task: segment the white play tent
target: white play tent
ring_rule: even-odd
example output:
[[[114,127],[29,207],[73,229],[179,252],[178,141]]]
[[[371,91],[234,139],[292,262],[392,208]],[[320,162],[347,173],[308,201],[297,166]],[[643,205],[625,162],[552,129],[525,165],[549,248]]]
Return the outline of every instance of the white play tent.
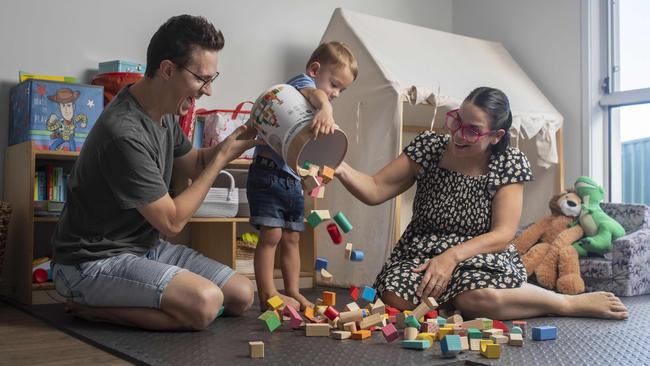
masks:
[[[503,90],[509,97],[513,114],[512,144],[518,145],[527,155],[533,166],[536,181],[526,185],[523,224],[545,215],[548,198],[562,186],[561,151],[558,157],[557,139],[563,118],[517,64],[501,44],[384,19],[339,8],[335,10],[321,42],[342,41],[349,45],[360,63],[358,79],[333,103],[335,120],[348,135],[350,145],[345,161],[359,170],[372,175],[400,154],[402,148],[420,132],[432,128],[432,119],[434,129],[442,127],[445,113],[457,107],[471,90],[479,86],[491,86]],[[325,230],[317,230],[318,255],[329,259],[329,270],[334,276],[332,284],[343,286],[371,284],[410,219],[414,187],[400,197],[371,208],[356,200],[337,180],[327,187],[326,196],[317,206],[336,212],[343,211],[355,228],[344,238],[366,254],[363,262],[349,262],[344,257],[344,248],[333,244]]]

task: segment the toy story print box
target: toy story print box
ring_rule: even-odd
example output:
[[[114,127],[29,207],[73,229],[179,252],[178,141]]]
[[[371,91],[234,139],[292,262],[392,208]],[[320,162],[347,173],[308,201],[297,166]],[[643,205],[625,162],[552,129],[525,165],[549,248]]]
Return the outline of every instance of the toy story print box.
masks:
[[[41,150],[53,150],[80,151],[88,133],[98,118],[103,109],[103,87],[29,79],[12,88],[10,92],[10,112],[9,145],[17,144],[29,140],[34,141],[35,148]]]

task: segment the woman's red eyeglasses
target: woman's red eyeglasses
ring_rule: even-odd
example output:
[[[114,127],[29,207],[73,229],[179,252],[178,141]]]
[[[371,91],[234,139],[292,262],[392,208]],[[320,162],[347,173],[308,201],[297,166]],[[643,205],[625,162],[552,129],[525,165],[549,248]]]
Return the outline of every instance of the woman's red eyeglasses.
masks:
[[[455,109],[446,113],[446,119],[445,123],[450,132],[452,136],[459,130],[461,130],[461,135],[465,141],[471,144],[478,142],[482,137],[495,134],[498,131],[492,131],[482,132],[471,126],[463,124],[458,113],[459,109]]]

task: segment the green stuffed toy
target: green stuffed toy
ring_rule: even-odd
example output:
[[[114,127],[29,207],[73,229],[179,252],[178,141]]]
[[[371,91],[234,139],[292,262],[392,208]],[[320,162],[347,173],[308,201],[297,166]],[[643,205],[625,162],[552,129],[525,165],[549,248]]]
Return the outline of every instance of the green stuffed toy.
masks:
[[[613,241],[620,237],[625,235],[625,230],[619,223],[610,217],[601,209],[600,204],[604,198],[604,189],[596,182],[592,179],[586,176],[580,176],[575,183],[575,190],[582,200],[582,208],[578,221],[584,231],[584,237],[580,240],[574,243],[573,246],[581,257],[587,256],[588,253],[595,253],[601,255],[611,250]]]

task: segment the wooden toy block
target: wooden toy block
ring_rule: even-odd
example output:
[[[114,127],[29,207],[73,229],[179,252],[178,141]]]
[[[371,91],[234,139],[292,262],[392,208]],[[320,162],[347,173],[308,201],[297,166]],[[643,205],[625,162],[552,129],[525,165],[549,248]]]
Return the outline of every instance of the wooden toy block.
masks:
[[[434,319],[434,320],[437,319],[438,315],[438,314],[437,310],[432,310],[428,312],[424,315],[425,320]]]
[[[441,316],[438,316],[437,321],[438,325],[441,327],[446,325],[446,318]]]
[[[488,318],[476,318],[483,321],[483,326],[482,328],[478,328],[483,330],[486,329],[492,329],[493,322],[494,321]]]
[[[431,333],[421,332],[419,333],[418,333],[415,339],[418,340],[427,340],[433,344],[434,341],[436,340],[437,336],[435,333]]]
[[[307,222],[313,227],[311,228],[315,228],[323,221],[320,216],[317,212],[311,212],[306,218]]]
[[[272,297],[267,300],[267,305],[273,309],[275,310],[279,309],[284,305],[283,301],[278,295]]]
[[[431,347],[431,343],[429,341],[425,340],[403,340],[401,344],[403,348],[411,349],[415,349],[422,350],[427,349]]]
[[[272,310],[268,310],[259,316],[258,319],[262,320],[265,324],[267,328],[270,332],[272,332],[278,328],[281,324],[280,320],[277,313],[276,312]]]
[[[331,306],[327,306],[327,307],[324,312],[324,314],[328,319],[333,320],[339,317],[339,313],[335,308]]]
[[[315,195],[311,197],[320,199],[324,198],[325,192],[325,186],[323,185],[319,187],[318,187],[316,191],[315,190]],[[312,192],[314,192],[313,190]]]
[[[323,282],[329,282],[331,281],[333,277],[331,273],[330,273],[324,268],[323,267],[320,271],[320,275]]]
[[[248,341],[249,347],[249,352],[250,358],[264,358],[264,342],[260,341],[250,341],[249,343]]]
[[[492,341],[490,340],[481,340],[481,344],[480,347],[481,351],[481,355],[489,359],[495,359],[500,358],[501,350],[501,346],[498,344],[492,343]]]
[[[445,326],[440,328],[439,329],[437,335],[438,333],[438,340],[442,340],[448,335],[453,335],[453,329],[454,328]]]
[[[356,310],[354,311],[348,311],[339,313],[339,316],[341,320],[345,323],[352,322],[360,322],[363,318],[363,311],[361,310]]]
[[[320,336],[329,337],[330,329],[330,325],[326,323],[310,323],[306,324],[306,336],[310,337],[311,336]]]
[[[306,160],[303,163],[302,168],[308,170],[309,170],[309,169],[312,164],[310,161]]]
[[[406,316],[407,315],[402,312],[401,312],[396,315],[396,327],[399,329],[403,329],[406,327],[405,322]]]
[[[334,174],[335,170],[332,168],[328,166],[324,165],[322,169],[321,176],[323,179],[323,184],[327,184],[334,179]]]
[[[517,320],[512,322],[513,326],[517,326],[522,330],[522,334],[524,335],[525,338],[526,332],[527,322],[522,320]]]
[[[371,331],[369,330],[357,330],[359,331],[352,332],[351,338],[357,340],[362,340],[370,337],[371,335]]]
[[[409,340],[415,340],[418,334],[419,333],[417,328],[411,327],[406,327],[404,330],[403,335],[404,339]]]
[[[342,234],[340,233],[336,224],[332,223],[332,224],[327,225],[327,230],[334,244],[339,244],[343,242]]]
[[[328,265],[328,260],[324,258],[320,257],[316,257],[315,263],[315,267],[316,271],[319,271],[321,269],[327,269]]]
[[[458,335],[464,336],[467,334],[467,330],[463,329],[461,325],[459,324],[451,324],[451,325],[453,328],[453,334]]]
[[[352,243],[347,243],[345,249],[345,258],[350,261],[352,252],[353,245]]]
[[[463,351],[466,351],[470,349],[469,343],[469,339],[465,336],[461,336],[460,338],[461,342],[461,347]]]
[[[352,261],[363,261],[364,257],[364,255],[363,251],[359,250],[354,250],[351,252],[350,259]]]
[[[301,178],[305,177],[309,175],[309,171],[310,170],[299,167],[297,167],[296,169],[296,173],[298,173],[298,174]]]
[[[429,307],[432,310],[436,309],[438,306],[438,304],[433,297],[429,297],[425,299],[425,302]]]
[[[358,287],[352,286],[351,286],[349,290],[351,296],[354,301],[357,301],[358,299],[359,293],[360,291]]]
[[[461,324],[464,329],[467,329],[474,328],[478,330],[482,330],[484,324],[482,320],[476,319],[472,319],[474,320],[465,321]]]
[[[322,221],[331,219],[331,216],[329,210],[312,210],[311,213],[312,213],[316,212],[321,219]]]
[[[340,331],[334,331],[331,333],[333,338],[335,339],[342,340],[350,338],[352,334],[350,331],[342,331],[338,330]]]
[[[316,308],[316,314],[322,316],[324,316],[324,313],[327,308],[327,306],[325,305],[317,305]],[[321,302],[322,304],[322,299]]]
[[[289,324],[292,329],[296,329],[300,328],[302,322],[302,318],[299,313],[296,309],[290,306],[285,306],[283,309],[282,315],[288,316],[290,319],[290,323]]]
[[[437,333],[439,327],[436,323],[428,321],[420,323],[420,332],[427,333]]]
[[[480,353],[480,341],[483,339],[469,339],[470,346],[470,350],[473,351],[479,351]]]
[[[356,322],[352,321],[350,322],[344,323],[343,328],[344,326],[344,330],[352,332],[356,332],[358,330],[356,324]]]
[[[385,312],[385,305],[381,299],[379,297],[373,305],[372,304],[371,313],[374,314],[384,314]]]
[[[387,342],[390,343],[400,338],[399,332],[398,331],[393,324],[388,324],[382,328],[382,333]]]
[[[316,188],[320,186],[320,184],[315,176],[309,175],[308,176],[304,178],[302,182],[304,191],[309,192],[313,191]]]
[[[304,313],[303,313],[307,319],[313,322],[315,321],[314,317],[315,315],[314,308],[310,307],[307,307],[304,311]]]
[[[323,299],[323,303],[328,306],[335,306],[336,304],[336,294],[335,292],[327,291],[323,291],[322,293]]]
[[[382,323],[382,319],[381,314],[373,314],[371,315],[366,317],[361,320],[359,328],[363,329],[367,329],[373,326],[381,325]]]
[[[339,211],[333,218],[336,223],[341,229],[344,233],[346,233],[350,232],[353,228],[349,221],[346,217],[343,212]]]
[[[483,337],[482,331],[476,328],[469,328],[467,332],[470,339],[482,339]]]
[[[308,169],[309,173],[309,176],[317,177],[320,169],[321,168],[317,165],[311,164]]]
[[[523,347],[523,338],[522,334],[518,333],[510,333],[509,340],[508,344],[512,346]]]
[[[404,322],[407,327],[412,327],[418,329],[420,328],[420,324],[418,320],[416,319],[414,315],[410,315],[406,317],[405,322]]]
[[[462,345],[460,336],[456,335],[448,335],[441,341],[440,345],[443,357],[456,357],[462,350]]]
[[[553,326],[539,326],[532,328],[532,340],[538,341],[553,340],[557,338],[557,328]]]
[[[375,298],[376,294],[376,290],[372,287],[364,286],[361,292],[361,298],[366,301],[369,302],[373,302]]]
[[[496,344],[508,344],[509,340],[509,338],[508,336],[500,335],[494,335],[489,338]]]
[[[495,335],[503,335],[503,331],[500,329],[495,329],[491,328],[493,329],[482,330],[483,338],[489,338]]]
[[[417,319],[423,318],[426,313],[431,310],[429,306],[426,302],[422,302],[413,310],[412,315]]]
[[[317,181],[318,185],[310,191],[307,192],[309,192],[309,196],[313,198],[317,198],[320,194],[321,189],[322,189],[324,190],[324,186],[322,184],[322,178],[320,177],[315,177],[316,181]]]
[[[345,310],[348,311],[354,311],[361,310],[356,302],[350,302],[352,303],[348,303],[345,307]]]
[[[519,334],[523,335],[523,333],[522,329],[518,326],[513,326],[510,330],[509,334]]]
[[[463,319],[461,315],[457,314],[454,314],[446,319],[446,324],[461,324],[463,323]]]
[[[387,305],[385,307],[386,313],[390,316],[394,316],[400,313],[400,312],[398,309],[391,307]]]
[[[496,329],[500,329],[504,332],[502,333],[505,334],[509,333],[510,329],[506,326],[506,324],[499,320],[493,320],[492,323],[492,328]]]

